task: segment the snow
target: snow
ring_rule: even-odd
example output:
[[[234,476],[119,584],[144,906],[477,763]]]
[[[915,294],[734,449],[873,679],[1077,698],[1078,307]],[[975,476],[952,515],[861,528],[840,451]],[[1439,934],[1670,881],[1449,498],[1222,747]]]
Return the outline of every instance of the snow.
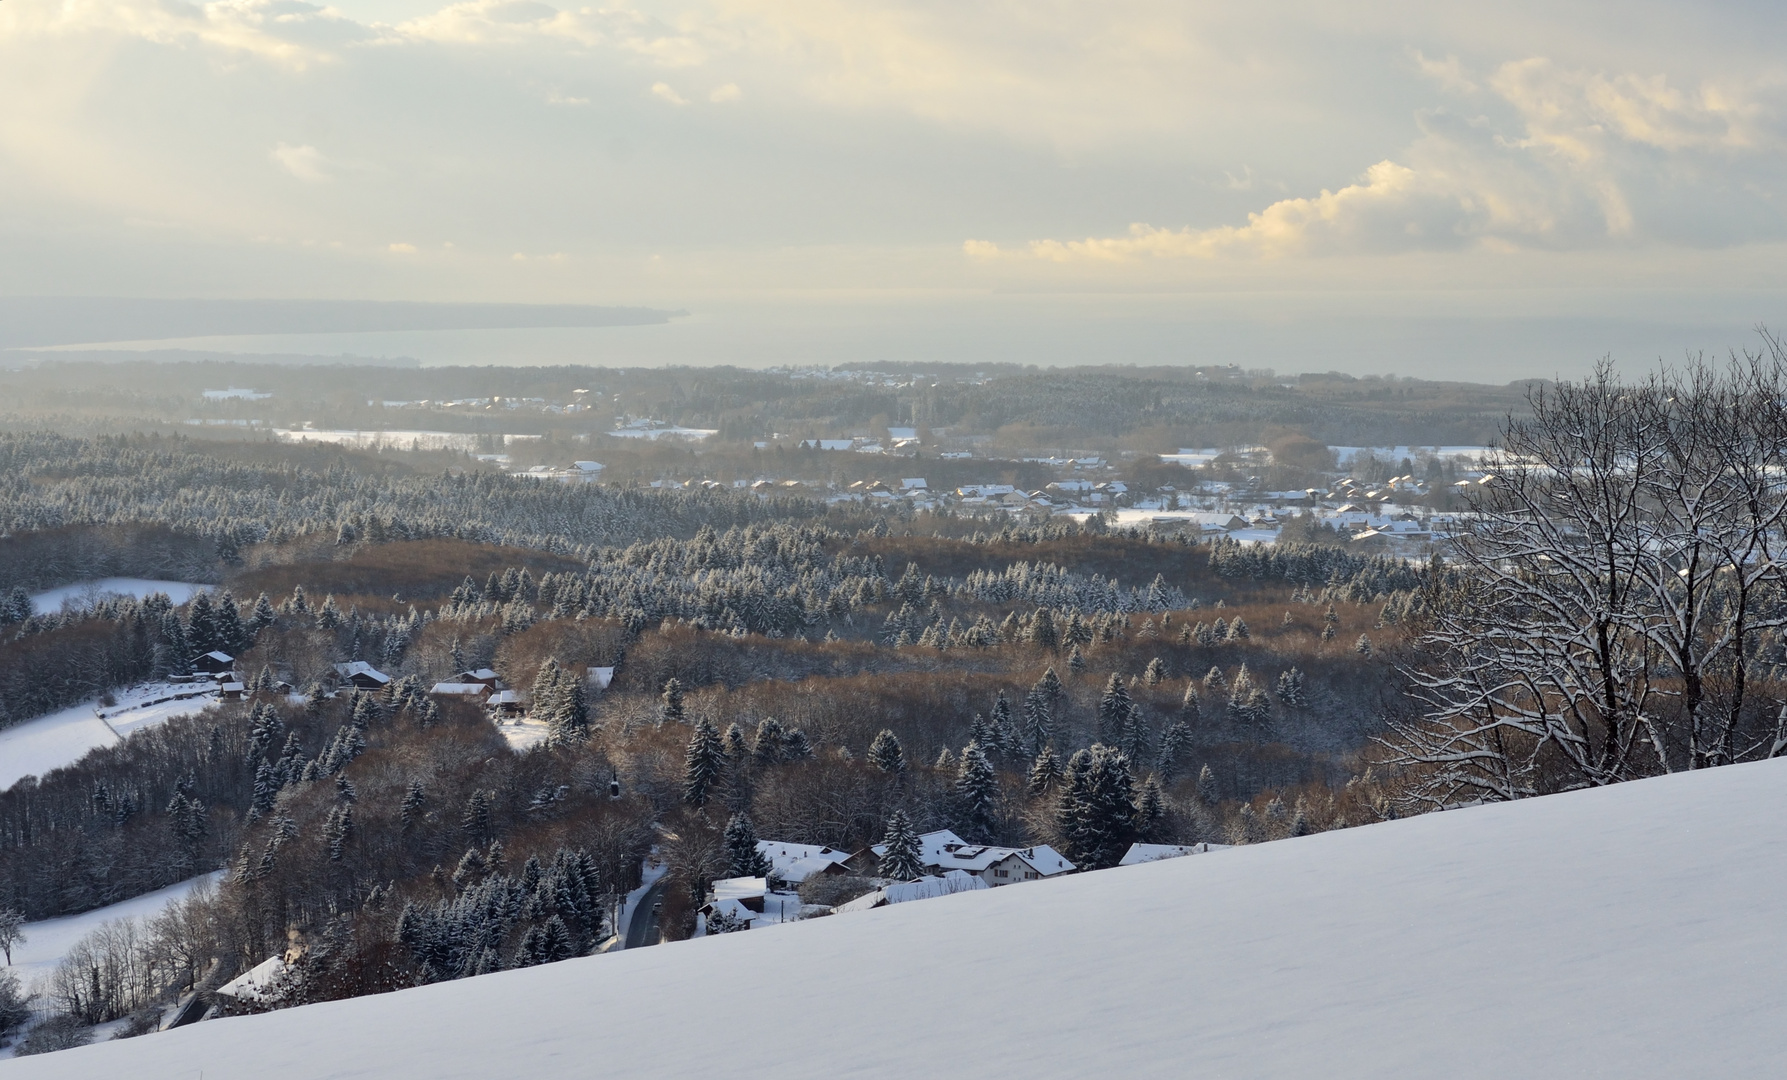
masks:
[[[1779,991],[1787,944],[1787,761],[1772,760],[1238,848],[1217,859],[1185,858],[800,922],[774,933],[744,932],[237,1019],[9,1063],[6,1080],[122,1076],[145,1080],[307,1080],[317,1077],[578,1078],[590,1075],[767,1078],[913,1076],[912,1054],[864,1052],[883,1032],[922,1033],[923,1046],[973,1046],[973,1053],[925,1056],[925,1075],[979,1077],[989,1066],[1030,1078],[1101,1076],[1576,1078],[1776,1077],[1787,1074],[1787,996]],[[753,1052],[764,1036],[796,1025],[799,1053]]]
[[[518,753],[527,751],[546,742],[550,733],[549,725],[544,721],[526,717],[519,717],[512,719],[503,719],[496,721],[499,730],[513,751]]]
[[[215,703],[216,684],[208,681],[182,684],[156,682],[116,692],[117,706],[101,707],[96,699],[0,730],[0,791],[28,775],[42,776],[56,768],[74,763],[92,749],[116,744],[133,731],[153,726],[178,716],[198,713]]]
[[[91,607],[96,600],[104,597],[125,596],[141,599],[156,593],[165,593],[176,605],[185,603],[198,593],[214,587],[203,584],[173,581],[113,577],[80,582],[35,594],[31,598],[34,612],[40,614],[60,612],[69,601],[77,608]]]
[[[80,939],[107,922],[131,918],[148,918],[159,914],[168,903],[184,898],[200,882],[220,878],[220,872],[197,877],[112,905],[76,915],[25,924],[26,941],[13,950],[13,971],[28,990],[49,976],[61,960]]]

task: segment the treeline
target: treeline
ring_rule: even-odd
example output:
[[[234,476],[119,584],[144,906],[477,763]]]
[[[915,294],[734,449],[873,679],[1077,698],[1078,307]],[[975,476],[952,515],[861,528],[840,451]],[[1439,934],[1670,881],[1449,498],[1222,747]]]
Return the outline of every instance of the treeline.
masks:
[[[74,526],[11,533],[0,537],[0,593],[11,594],[16,588],[36,593],[76,582],[109,577],[128,577],[191,582],[216,582],[220,571],[219,553],[216,542],[169,525],[129,523],[116,525]]]

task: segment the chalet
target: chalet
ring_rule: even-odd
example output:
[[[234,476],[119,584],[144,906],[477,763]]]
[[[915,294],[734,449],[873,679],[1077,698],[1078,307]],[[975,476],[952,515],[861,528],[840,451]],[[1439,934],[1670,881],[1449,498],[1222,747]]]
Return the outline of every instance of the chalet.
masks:
[[[946,844],[927,868],[944,873],[957,870],[973,874],[991,887],[1036,880],[1074,871],[1075,865],[1048,845],[1020,848],[1009,848],[984,845]]]
[[[460,683],[481,683],[495,690],[501,688],[501,680],[494,670],[487,668],[482,668],[474,670],[460,672],[453,681]]]
[[[851,857],[849,853],[823,846],[760,840],[757,845],[758,851],[771,861],[770,880],[791,884],[798,884],[815,875],[828,874],[840,875],[849,873],[847,863]]]
[[[738,877],[713,881],[710,893],[713,902],[735,901],[750,911],[760,914],[764,911],[766,897],[770,891],[767,879],[763,877]]]
[[[504,689],[491,694],[485,704],[498,715],[504,717],[518,717],[526,710],[520,692],[510,689]]]
[[[362,660],[349,663],[340,663],[333,665],[334,670],[341,681],[358,689],[367,690],[379,690],[391,683],[391,678]]]
[[[918,838],[920,849],[920,865],[936,865],[946,845],[965,846],[966,842],[950,830],[945,829],[921,834]],[[877,844],[851,855],[846,862],[847,867],[853,872],[867,876],[876,876],[880,861],[886,850],[886,844]]]
[[[246,689],[244,683],[232,680],[221,683],[219,687],[219,700],[229,702],[238,702],[244,699]]]
[[[235,658],[224,652],[214,650],[206,653],[194,659],[192,665],[195,672],[215,675],[228,673],[234,670]]]
[[[430,693],[437,696],[462,698],[483,703],[494,693],[492,687],[482,682],[438,682],[431,688]]]

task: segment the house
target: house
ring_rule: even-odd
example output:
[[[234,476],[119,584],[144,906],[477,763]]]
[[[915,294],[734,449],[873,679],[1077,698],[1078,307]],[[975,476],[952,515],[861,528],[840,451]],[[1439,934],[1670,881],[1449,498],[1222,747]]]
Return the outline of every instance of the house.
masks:
[[[974,875],[991,887],[1036,880],[1074,871],[1075,865],[1048,845],[1020,848],[1009,848],[984,845],[945,844],[934,862],[928,863],[927,868],[940,872],[962,871]]]
[[[194,659],[192,665],[195,672],[214,675],[227,673],[233,671],[235,658],[226,653],[214,650],[206,653]]]
[[[474,670],[460,672],[453,681],[460,683],[481,683],[494,690],[501,688],[501,680],[494,670],[487,668],[482,668]]]
[[[525,706],[520,691],[505,689],[492,694],[484,703],[501,717],[518,717],[524,712]]]
[[[739,877],[716,880],[711,887],[709,907],[716,903],[735,902],[751,912],[761,914],[764,910],[766,897],[770,891],[767,879],[763,877]]]
[[[798,884],[815,875],[824,874],[847,874],[850,853],[824,846],[799,844],[777,841],[759,840],[757,846],[759,852],[770,860],[772,868],[769,876],[772,880],[789,884]]]
[[[482,703],[493,694],[492,687],[482,682],[438,682],[430,689],[430,693],[438,696],[457,697],[474,700]]]
[[[928,490],[927,479],[920,477],[902,478],[901,483],[902,490],[911,491]]]
[[[936,865],[946,845],[965,846],[966,842],[950,830],[944,829],[922,834],[918,837],[920,848],[920,865]],[[853,872],[873,877],[878,871],[880,859],[886,852],[886,844],[877,844],[851,855],[846,864]]]
[[[332,666],[341,681],[362,690],[380,690],[391,682],[391,678],[362,660],[349,663],[339,663]]]
[[[219,700],[229,702],[238,702],[244,699],[245,691],[245,685],[241,681],[224,681],[219,688]]]
[[[839,914],[875,909],[897,903],[934,898],[961,892],[981,890],[989,887],[983,879],[963,871],[951,870],[937,876],[924,876],[910,882],[894,883],[837,906],[832,910]]]

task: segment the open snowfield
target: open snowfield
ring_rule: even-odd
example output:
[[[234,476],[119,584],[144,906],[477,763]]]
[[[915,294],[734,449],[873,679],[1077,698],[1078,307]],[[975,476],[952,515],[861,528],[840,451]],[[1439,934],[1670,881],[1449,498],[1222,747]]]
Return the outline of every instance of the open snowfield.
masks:
[[[184,898],[198,882],[220,878],[220,872],[198,877],[113,905],[76,915],[25,924],[26,942],[14,948],[12,969],[27,990],[40,985],[78,940],[106,922],[128,918],[154,917],[171,901]]]
[[[192,694],[198,687],[193,684],[153,683],[117,692],[117,706],[100,709],[96,699],[0,730],[0,791],[28,775],[42,776],[56,768],[71,764],[94,748],[116,744],[135,730],[158,724],[177,716],[200,712],[215,702],[213,694],[146,704],[136,704],[178,694]]]
[[[176,605],[186,603],[196,593],[213,587],[207,585],[183,582],[127,578],[107,578],[76,583],[36,594],[31,597],[34,611],[40,615],[62,611],[65,602],[72,601],[78,606],[90,606],[97,599],[109,596],[128,596],[140,599],[156,593],[165,593]]]
[[[982,891],[782,928],[639,950],[185,1029],[8,1063],[7,1079],[306,1080],[322,1077],[445,1078],[728,1077],[1094,1076],[1399,1078],[1782,1077],[1787,1067],[1787,851],[1787,761],[1772,761],[1420,818],[1034,884]]]

